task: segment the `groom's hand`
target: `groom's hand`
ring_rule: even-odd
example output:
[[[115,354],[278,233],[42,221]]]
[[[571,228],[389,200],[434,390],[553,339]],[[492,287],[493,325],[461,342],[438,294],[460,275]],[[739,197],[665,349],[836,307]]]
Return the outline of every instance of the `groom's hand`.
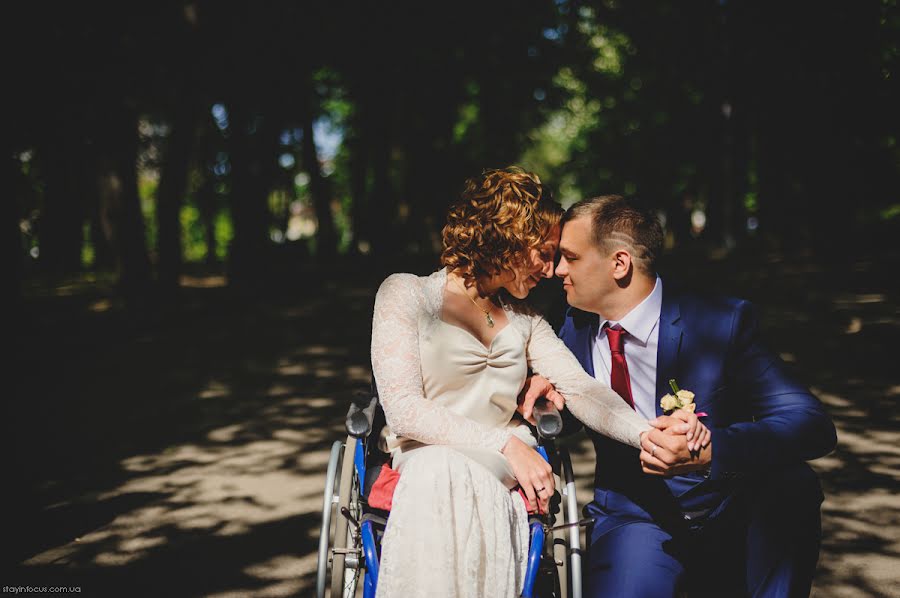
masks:
[[[642,434],[640,459],[644,473],[668,477],[707,469],[711,463],[712,451],[712,443],[709,439],[695,450],[691,450],[687,436],[676,431],[685,424],[680,420],[662,415],[656,422],[659,427]]]
[[[517,411],[531,424],[536,425],[536,422],[533,416],[533,408],[538,398],[544,397],[555,405],[557,409],[561,411],[565,405],[565,400],[563,397],[547,379],[539,375],[535,374],[527,378],[523,388],[518,397]]]

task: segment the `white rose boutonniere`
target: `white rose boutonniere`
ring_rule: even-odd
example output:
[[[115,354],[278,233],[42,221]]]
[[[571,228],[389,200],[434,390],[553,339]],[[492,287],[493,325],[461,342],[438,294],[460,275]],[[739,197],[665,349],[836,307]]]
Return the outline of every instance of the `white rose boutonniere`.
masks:
[[[691,412],[695,411],[696,405],[694,402],[695,394],[688,390],[679,388],[674,379],[670,379],[669,384],[673,394],[667,394],[662,397],[659,404],[666,415],[677,409],[680,409]],[[696,412],[697,417],[703,417],[708,414],[701,412]]]

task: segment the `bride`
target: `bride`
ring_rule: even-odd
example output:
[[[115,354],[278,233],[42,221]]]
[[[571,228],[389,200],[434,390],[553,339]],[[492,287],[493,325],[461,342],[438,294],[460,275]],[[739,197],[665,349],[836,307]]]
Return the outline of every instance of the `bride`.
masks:
[[[373,371],[387,423],[381,440],[400,476],[383,540],[377,597],[381,598],[422,596],[471,597],[506,597],[518,595],[522,588],[528,545],[527,506],[515,488],[520,487],[530,503],[545,511],[555,488],[551,468],[534,449],[536,442],[528,426],[516,416],[517,399],[530,369],[553,382],[571,412],[589,428],[636,448],[650,426],[611,389],[587,374],[545,320],[522,303],[541,278],[552,278],[562,209],[548,197],[537,176],[517,168],[489,171],[467,181],[459,201],[451,207],[443,233],[442,268],[427,277],[394,273],[382,283],[375,300],[371,351]],[[675,412],[698,432],[701,426],[693,414]]]

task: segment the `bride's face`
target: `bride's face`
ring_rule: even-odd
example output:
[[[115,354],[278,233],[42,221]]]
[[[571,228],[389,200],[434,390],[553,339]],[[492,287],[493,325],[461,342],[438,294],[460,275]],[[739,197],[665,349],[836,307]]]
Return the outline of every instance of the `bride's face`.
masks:
[[[536,249],[530,249],[522,256],[518,264],[512,265],[510,269],[499,275],[499,287],[505,288],[509,294],[518,299],[523,299],[527,297],[533,288],[537,285],[541,278],[552,278],[554,274],[554,262],[560,239],[560,226],[554,226],[551,230],[541,246]]]

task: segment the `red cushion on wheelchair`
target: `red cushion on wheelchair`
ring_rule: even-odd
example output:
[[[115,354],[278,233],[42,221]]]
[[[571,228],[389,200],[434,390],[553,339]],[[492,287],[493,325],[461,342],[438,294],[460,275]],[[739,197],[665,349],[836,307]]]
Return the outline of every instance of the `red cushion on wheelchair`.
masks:
[[[368,505],[373,508],[389,511],[392,506],[392,497],[400,476],[398,472],[390,468],[389,464],[386,463],[381,466],[381,470],[377,478],[370,489],[368,499]]]
[[[543,514],[539,509],[539,505],[532,506],[528,499],[526,495],[520,486],[517,486],[516,489],[523,500],[528,514]]]

